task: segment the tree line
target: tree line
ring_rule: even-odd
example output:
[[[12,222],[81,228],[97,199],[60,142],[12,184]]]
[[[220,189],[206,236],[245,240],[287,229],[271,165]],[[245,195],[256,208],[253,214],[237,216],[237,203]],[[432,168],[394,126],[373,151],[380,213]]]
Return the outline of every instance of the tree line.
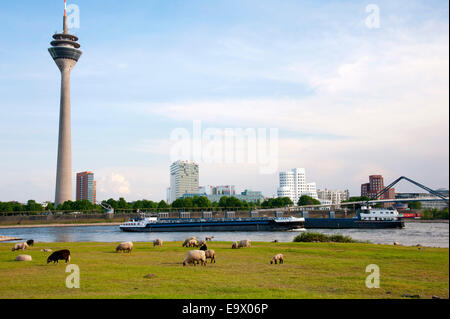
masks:
[[[157,202],[145,199],[129,202],[122,197],[117,200],[111,198],[100,203],[103,205],[94,204],[87,200],[71,201],[67,201],[55,207],[53,203],[47,202],[44,206],[34,200],[28,200],[26,204],[15,202],[0,202],[0,212],[41,212],[58,210],[63,211],[82,211],[103,212],[105,207],[109,206],[116,210],[148,210],[159,211],[171,209],[232,209],[249,210],[257,208],[263,208],[267,209],[274,208],[281,208],[294,205],[291,199],[287,197],[269,198],[261,202],[248,202],[232,196],[222,196],[219,201],[211,202],[206,196],[193,196],[195,197],[180,198],[169,204],[163,200]],[[304,195],[299,200],[297,204],[300,206],[309,205],[319,205],[319,201],[308,196]]]

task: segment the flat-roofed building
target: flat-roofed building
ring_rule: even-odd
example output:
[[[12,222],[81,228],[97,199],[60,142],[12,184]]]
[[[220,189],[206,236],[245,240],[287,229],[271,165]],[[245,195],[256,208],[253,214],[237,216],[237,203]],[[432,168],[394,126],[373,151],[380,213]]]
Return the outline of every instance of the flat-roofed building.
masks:
[[[199,194],[199,167],[196,163],[188,161],[175,161],[170,167],[170,203],[181,197],[185,194]]]
[[[96,182],[94,179],[94,173],[89,171],[77,173],[76,182],[76,200],[87,200],[94,204],[96,203]]]

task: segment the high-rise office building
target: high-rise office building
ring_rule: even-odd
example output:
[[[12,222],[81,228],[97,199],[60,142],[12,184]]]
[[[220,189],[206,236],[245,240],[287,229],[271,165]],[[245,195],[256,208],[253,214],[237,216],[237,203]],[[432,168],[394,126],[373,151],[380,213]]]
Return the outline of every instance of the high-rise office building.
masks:
[[[291,170],[279,173],[279,183],[280,187],[278,188],[277,193],[278,197],[288,197],[296,204],[302,195],[306,195],[318,200],[316,185],[315,183],[307,183],[306,178],[306,172],[305,168],[295,168]]]
[[[183,161],[175,161],[170,167],[170,203],[181,197],[185,194],[199,194],[199,165],[193,162]]]
[[[76,200],[88,200],[95,205],[96,202],[96,182],[94,179],[94,173],[87,171],[85,172],[77,173],[76,182]]]
[[[369,176],[369,183],[365,183],[361,185],[361,196],[366,196],[370,198],[374,198],[377,194],[385,188],[384,183],[384,181],[382,175],[373,175]],[[385,193],[380,197],[376,199],[395,199],[395,188],[391,188]]]
[[[55,195],[55,206],[64,203],[65,201],[72,200],[72,175],[71,142],[71,115],[70,92],[70,73],[76,64],[82,53],[79,49],[80,45],[76,36],[69,34],[66,8],[65,9],[63,23],[63,32],[54,34],[51,46],[48,50],[58,67],[61,73],[61,95],[60,106],[59,129],[58,145],[57,168]],[[65,7],[68,5],[65,0]]]

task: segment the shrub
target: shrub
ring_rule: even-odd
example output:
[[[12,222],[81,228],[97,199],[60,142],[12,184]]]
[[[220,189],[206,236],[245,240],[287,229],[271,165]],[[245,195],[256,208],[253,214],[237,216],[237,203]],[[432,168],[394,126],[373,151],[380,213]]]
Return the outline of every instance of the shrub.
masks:
[[[359,241],[354,240],[349,236],[345,236],[340,234],[330,235],[323,234],[321,233],[309,232],[305,232],[295,237],[293,241],[296,242],[329,242],[350,243],[354,243]]]

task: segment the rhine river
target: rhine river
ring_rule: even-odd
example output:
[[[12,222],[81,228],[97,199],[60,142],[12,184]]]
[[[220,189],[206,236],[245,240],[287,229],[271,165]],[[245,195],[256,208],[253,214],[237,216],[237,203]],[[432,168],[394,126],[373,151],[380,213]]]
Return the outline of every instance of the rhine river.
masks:
[[[300,232],[296,231],[280,232],[212,232],[208,233],[194,232],[128,233],[120,231],[119,226],[82,226],[80,227],[53,227],[31,228],[0,229],[0,235],[15,237],[24,240],[33,239],[37,242],[120,242],[124,241],[147,242],[160,238],[166,241],[182,241],[187,237],[193,235],[200,239],[206,236],[214,236],[215,241],[235,241],[246,239],[253,241],[267,241],[291,242]],[[403,245],[411,246],[419,244],[431,247],[449,247],[449,223],[434,223],[406,222],[404,229],[342,229],[338,230],[316,229],[310,231],[331,234],[341,234],[350,236],[354,239],[379,244],[392,244],[398,242]]]

